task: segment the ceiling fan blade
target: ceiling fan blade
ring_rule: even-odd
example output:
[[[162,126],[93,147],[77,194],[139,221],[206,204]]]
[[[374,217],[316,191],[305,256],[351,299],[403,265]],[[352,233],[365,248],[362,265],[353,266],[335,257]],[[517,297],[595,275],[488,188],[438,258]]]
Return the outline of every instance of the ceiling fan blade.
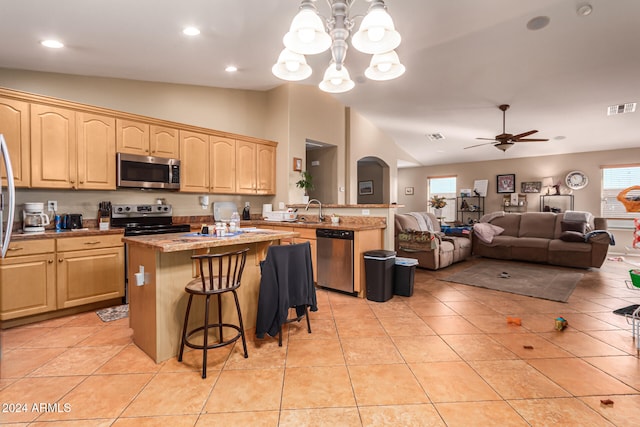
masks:
[[[489,142],[491,143],[486,143],[478,144],[466,147],[463,148],[465,149],[473,148],[486,145],[492,145],[496,142]],[[485,138],[476,138],[479,139],[487,139]]]
[[[518,139],[513,142],[540,142],[549,141],[549,139]]]
[[[497,142],[495,138],[475,138],[479,140],[484,140],[495,141]]]
[[[531,135],[538,132],[537,130],[532,130],[530,131],[515,135],[512,136],[512,140],[517,140],[524,137]]]

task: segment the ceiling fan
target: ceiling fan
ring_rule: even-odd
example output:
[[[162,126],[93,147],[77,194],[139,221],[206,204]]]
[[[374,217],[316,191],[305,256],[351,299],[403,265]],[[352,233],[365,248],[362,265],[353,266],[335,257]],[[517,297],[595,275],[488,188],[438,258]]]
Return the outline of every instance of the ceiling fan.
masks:
[[[497,135],[493,138],[475,138],[479,140],[489,140],[494,142],[492,142],[474,145],[464,148],[466,149],[491,144],[503,152],[510,148],[517,142],[537,142],[548,141],[548,139],[540,139],[530,138],[524,139],[528,136],[538,132],[537,130],[533,130],[515,135],[506,133],[505,128],[506,112],[511,106],[507,104],[503,104],[498,107],[503,113],[503,129],[502,134]]]

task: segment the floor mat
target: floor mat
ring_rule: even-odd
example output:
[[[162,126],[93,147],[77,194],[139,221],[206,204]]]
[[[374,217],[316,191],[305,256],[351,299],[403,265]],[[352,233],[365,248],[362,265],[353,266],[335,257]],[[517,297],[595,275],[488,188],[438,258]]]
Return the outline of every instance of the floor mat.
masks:
[[[107,322],[113,321],[128,317],[129,311],[129,307],[127,303],[123,305],[97,310],[96,313],[102,321]]]
[[[638,304],[628,306],[613,311],[614,314],[622,315],[623,316],[627,315],[631,315],[639,306]]]

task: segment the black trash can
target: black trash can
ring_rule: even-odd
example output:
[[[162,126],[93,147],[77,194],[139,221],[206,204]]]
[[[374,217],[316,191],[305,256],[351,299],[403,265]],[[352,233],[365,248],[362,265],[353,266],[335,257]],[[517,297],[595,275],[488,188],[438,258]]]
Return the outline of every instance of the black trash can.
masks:
[[[382,250],[372,250],[364,253],[366,285],[366,296],[368,300],[379,302],[387,301],[393,297],[393,279],[395,259],[396,254],[394,251]]]
[[[413,293],[415,270],[418,263],[417,259],[397,257],[396,256],[394,270],[394,294],[397,295],[410,297]]]

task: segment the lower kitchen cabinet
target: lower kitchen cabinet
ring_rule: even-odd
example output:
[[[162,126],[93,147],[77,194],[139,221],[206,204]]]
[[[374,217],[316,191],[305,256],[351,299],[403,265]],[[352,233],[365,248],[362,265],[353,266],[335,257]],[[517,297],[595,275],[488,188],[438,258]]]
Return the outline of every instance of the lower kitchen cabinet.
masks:
[[[124,296],[124,250],[120,235],[114,235],[103,237],[92,236],[62,239],[58,239],[57,264],[57,302],[58,308],[67,308],[92,303]]]
[[[119,234],[101,236],[93,236],[15,241],[10,244],[7,257],[0,260],[0,320],[4,321],[21,318],[118,298],[124,296],[124,247]]]
[[[55,240],[46,240],[15,242],[10,243],[6,259],[0,259],[0,320],[3,321],[52,311],[57,308],[56,300],[55,253]]]

